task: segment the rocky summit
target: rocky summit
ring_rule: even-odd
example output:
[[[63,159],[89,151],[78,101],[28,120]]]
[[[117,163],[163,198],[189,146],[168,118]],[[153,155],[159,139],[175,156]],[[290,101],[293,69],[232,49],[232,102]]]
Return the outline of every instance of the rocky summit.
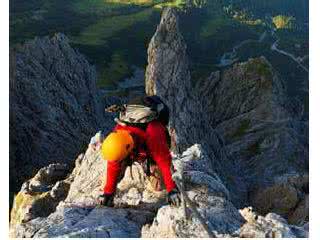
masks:
[[[274,213],[270,213],[264,217],[257,214],[251,208],[237,209],[231,202],[230,192],[223,183],[217,174],[207,174],[207,163],[210,159],[199,145],[193,145],[180,155],[176,155],[173,160],[174,167],[179,170],[174,175],[183,175],[185,190],[190,200],[195,206],[196,212],[200,214],[206,223],[211,235],[205,229],[189,206],[177,208],[169,206],[165,200],[165,191],[155,192],[151,186],[151,181],[145,175],[142,168],[139,164],[133,165],[132,171],[128,168],[123,179],[118,186],[114,208],[102,207],[97,206],[97,197],[101,192],[103,184],[106,164],[101,158],[100,153],[90,148],[76,159],[75,166],[71,174],[65,175],[64,166],[60,165],[51,165],[40,170],[35,177],[26,182],[16,197],[11,215],[10,232],[11,237],[150,237],[273,237],[306,237],[308,233],[308,225],[304,224],[300,226],[291,225],[282,217]],[[48,179],[55,179],[57,182],[48,182]]]
[[[286,97],[286,89],[268,61],[262,57],[235,64],[231,67],[211,74],[209,78],[201,80],[191,79],[186,45],[180,32],[178,19],[175,10],[168,8],[163,13],[161,21],[149,45],[148,52],[148,65],[146,71],[146,94],[158,94],[169,105],[171,118],[169,126],[172,144],[173,165],[176,170],[173,175],[180,188],[184,189],[182,206],[178,208],[169,206],[166,201],[166,191],[155,191],[152,185],[152,181],[144,172],[142,166],[135,164],[126,170],[125,176],[118,185],[114,208],[97,206],[97,197],[101,192],[105,178],[106,162],[101,159],[100,152],[88,147],[71,165],[53,158],[31,178],[24,183],[15,198],[11,214],[10,235],[14,237],[191,237],[308,237],[308,155],[307,132],[308,122],[299,114]],[[54,56],[64,46],[46,49],[43,44],[35,44],[30,54],[40,53]],[[99,113],[93,124],[89,120],[85,123],[96,130],[105,127],[99,121]],[[29,74],[25,81],[37,82],[36,68],[32,68],[35,75]],[[35,40],[41,43],[46,42],[58,45],[56,38]],[[52,74],[48,74],[47,79],[62,79]],[[46,69],[53,70],[58,63],[53,63]],[[40,94],[37,99],[41,102],[47,96]],[[66,85],[62,92],[73,93]],[[106,128],[111,127],[112,123],[107,120]],[[64,57],[68,59],[68,54],[63,54],[57,60]],[[79,55],[81,62],[87,64],[83,57]],[[95,82],[89,82],[86,86],[93,86]],[[94,118],[94,111],[87,115]],[[63,155],[63,149],[55,148]],[[99,96],[93,94],[91,101]],[[39,72],[44,69],[39,64]],[[71,124],[67,118],[65,124]],[[62,134],[60,129],[55,134]]]

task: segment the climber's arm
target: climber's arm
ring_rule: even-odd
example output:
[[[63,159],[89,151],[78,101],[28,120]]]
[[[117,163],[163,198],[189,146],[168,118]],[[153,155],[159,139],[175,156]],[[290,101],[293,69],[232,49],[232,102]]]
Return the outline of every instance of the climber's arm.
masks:
[[[148,149],[153,159],[157,164],[161,172],[167,192],[171,192],[176,186],[172,178],[171,172],[171,168],[172,158],[168,146],[166,136],[165,127],[161,123],[157,121],[152,121],[154,122],[149,123],[146,131],[147,137],[146,141]]]
[[[116,187],[118,182],[122,176],[120,176],[121,172],[125,169],[123,169],[124,166],[122,161],[118,162],[108,162],[107,165],[107,174],[106,184],[104,188],[104,193],[109,194],[113,193],[116,191]],[[143,139],[145,139],[145,133],[141,130],[133,127],[127,126],[122,126],[118,124],[113,128],[113,131],[120,130],[127,130],[134,133],[138,135]]]
[[[116,161],[118,162],[107,162],[106,181],[103,192],[105,193],[103,194],[113,194],[116,190],[118,180],[122,169],[122,165],[120,161]],[[113,131],[119,129],[119,125],[116,125],[113,129]]]
[[[107,163],[106,181],[103,192],[106,194],[112,194],[116,191],[117,183],[119,176],[121,172],[121,162],[107,162]]]

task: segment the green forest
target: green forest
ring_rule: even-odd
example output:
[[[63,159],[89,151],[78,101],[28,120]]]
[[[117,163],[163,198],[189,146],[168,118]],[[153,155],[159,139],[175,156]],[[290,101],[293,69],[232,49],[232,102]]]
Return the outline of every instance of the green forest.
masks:
[[[259,1],[253,0],[130,0],[71,0],[67,1],[61,0],[52,1],[48,0],[12,0],[10,4],[10,46],[14,47],[38,36],[52,35],[58,32],[62,32],[68,36],[72,45],[77,48],[96,66],[98,73],[98,86],[102,88],[116,89],[118,82],[128,77],[132,76],[134,67],[144,69],[147,63],[147,47],[159,21],[162,9],[169,6],[177,8],[180,16],[180,28],[187,43],[191,66],[192,76],[194,80],[205,78],[213,71],[226,66],[222,61],[236,49],[236,56],[231,62],[245,60],[249,58],[263,55],[267,57],[273,65],[290,83],[290,90],[293,94],[297,94],[298,84],[307,78],[307,74],[291,59],[270,49],[271,45],[277,41],[277,47],[301,59],[301,63],[308,68],[308,2],[301,0],[263,0]]]

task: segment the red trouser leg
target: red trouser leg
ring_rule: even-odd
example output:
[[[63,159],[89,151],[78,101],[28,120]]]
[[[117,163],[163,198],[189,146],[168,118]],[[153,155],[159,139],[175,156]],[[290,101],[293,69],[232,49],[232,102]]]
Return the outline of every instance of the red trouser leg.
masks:
[[[107,162],[106,182],[106,183],[103,190],[105,194],[113,194],[116,190],[117,184],[120,179],[119,179],[121,172],[122,170],[123,172],[123,164],[120,162]]]
[[[170,192],[176,186],[172,178],[171,169],[172,158],[168,146],[166,136],[166,129],[161,123],[157,121],[152,121],[154,122],[149,123],[146,130],[147,138],[147,146],[151,156],[158,166],[163,178],[164,183],[166,187],[167,192]]]

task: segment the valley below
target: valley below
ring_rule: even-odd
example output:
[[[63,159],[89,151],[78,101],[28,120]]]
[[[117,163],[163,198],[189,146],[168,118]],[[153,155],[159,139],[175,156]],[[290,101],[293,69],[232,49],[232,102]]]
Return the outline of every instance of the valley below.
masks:
[[[309,237],[309,109],[308,64],[309,59],[308,30],[308,5],[305,1],[273,0],[258,1],[224,0],[220,1],[192,0],[163,1],[159,0],[111,0],[29,1],[15,0],[10,3],[10,224],[10,237],[265,237]],[[106,105],[125,103],[129,98],[144,94],[159,95],[170,108],[170,134],[172,145],[173,166],[177,169],[176,177],[184,180],[186,194],[196,205],[185,208],[169,207],[165,200],[166,192],[153,192],[140,164],[134,165],[131,174],[128,169],[117,190],[114,208],[99,207],[96,200],[104,180],[105,163],[99,153],[90,148],[89,141],[99,131],[111,131],[116,115],[104,112]],[[199,220],[199,215],[206,220],[206,226]]]

